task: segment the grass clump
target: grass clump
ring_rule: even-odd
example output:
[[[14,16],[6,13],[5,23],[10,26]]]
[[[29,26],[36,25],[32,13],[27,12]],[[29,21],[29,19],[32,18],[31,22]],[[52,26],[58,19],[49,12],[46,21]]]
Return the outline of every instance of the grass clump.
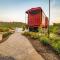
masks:
[[[45,45],[49,45],[49,41],[48,37],[44,36],[40,36],[39,42],[40,41],[41,42]]]
[[[7,32],[3,34],[3,38],[5,38],[11,34],[13,34],[11,32]]]
[[[34,39],[38,39],[39,37],[38,33],[34,32],[29,33],[31,34],[31,38]]]
[[[34,32],[24,32],[23,35],[28,36],[33,39],[38,39],[39,37],[38,33]]]
[[[9,28],[0,28],[0,32],[8,32],[9,30]]]
[[[50,38],[49,39],[47,35],[34,32],[25,32],[24,34],[25,36],[29,36],[31,38],[35,40],[37,39],[38,40],[45,45],[48,45],[54,49],[52,50],[55,50],[59,55],[60,53],[60,37],[59,37],[55,34],[50,34]]]
[[[22,34],[26,36],[30,36],[30,32],[26,32],[22,33]]]
[[[60,38],[56,36],[57,37],[54,37],[50,38],[50,44],[55,51],[58,51],[56,52],[60,54]]]

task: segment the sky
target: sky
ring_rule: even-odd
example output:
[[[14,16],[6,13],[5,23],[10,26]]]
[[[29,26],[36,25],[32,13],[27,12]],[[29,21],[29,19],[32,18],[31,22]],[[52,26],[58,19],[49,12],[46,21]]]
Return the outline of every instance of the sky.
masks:
[[[26,15],[25,12],[29,9],[35,7],[41,7],[46,15],[47,16],[49,17],[49,0],[0,0],[0,22],[3,21],[3,22],[7,21],[8,22],[13,22],[13,21],[17,22],[15,21],[20,22],[25,22],[26,21],[25,16]],[[50,15],[51,13],[50,20],[50,24],[54,23],[54,22],[58,23],[56,22],[60,22],[60,14],[59,16],[60,12],[60,2],[59,4],[60,0],[51,0],[51,4],[50,11],[51,9]]]

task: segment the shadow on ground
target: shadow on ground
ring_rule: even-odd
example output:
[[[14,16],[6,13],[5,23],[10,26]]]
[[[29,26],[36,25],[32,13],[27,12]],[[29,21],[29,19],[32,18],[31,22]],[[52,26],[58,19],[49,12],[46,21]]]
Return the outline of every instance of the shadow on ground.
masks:
[[[9,56],[4,56],[0,55],[0,60],[17,60],[13,57]]]

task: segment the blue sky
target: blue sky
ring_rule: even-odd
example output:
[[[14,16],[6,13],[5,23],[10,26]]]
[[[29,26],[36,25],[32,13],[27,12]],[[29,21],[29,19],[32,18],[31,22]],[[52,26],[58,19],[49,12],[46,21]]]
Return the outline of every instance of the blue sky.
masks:
[[[25,22],[25,11],[31,8],[36,7],[42,7],[43,10],[48,17],[49,13],[49,0],[0,0],[0,21],[16,21]],[[60,19],[59,18],[59,15],[60,11],[59,13],[60,10],[60,6],[59,8],[60,4],[59,2],[60,0],[51,0],[51,22],[55,22],[55,19]],[[57,10],[58,12],[56,12]],[[59,21],[60,20],[58,20],[58,21]],[[58,17],[58,18],[57,18],[57,17]]]

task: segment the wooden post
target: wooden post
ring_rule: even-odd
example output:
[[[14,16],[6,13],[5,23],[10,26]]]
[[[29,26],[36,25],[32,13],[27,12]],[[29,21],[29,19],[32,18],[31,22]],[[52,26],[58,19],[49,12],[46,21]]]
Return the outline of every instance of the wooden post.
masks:
[[[49,16],[48,27],[48,39],[50,34],[49,28],[50,18],[50,0],[49,1]]]

